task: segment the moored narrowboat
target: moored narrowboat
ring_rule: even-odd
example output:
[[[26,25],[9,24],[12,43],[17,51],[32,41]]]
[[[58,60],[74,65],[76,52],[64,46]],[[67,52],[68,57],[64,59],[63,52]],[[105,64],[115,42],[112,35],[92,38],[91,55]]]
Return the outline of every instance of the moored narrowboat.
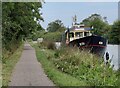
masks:
[[[72,25],[72,27],[67,29],[64,34],[66,46],[67,45],[74,47],[77,47],[75,46],[79,47],[79,49],[87,50],[91,52],[92,53],[103,56],[107,45],[107,40],[104,38],[100,36],[92,34],[91,32],[92,28],[91,27],[87,27],[83,24],[77,24],[75,21]]]

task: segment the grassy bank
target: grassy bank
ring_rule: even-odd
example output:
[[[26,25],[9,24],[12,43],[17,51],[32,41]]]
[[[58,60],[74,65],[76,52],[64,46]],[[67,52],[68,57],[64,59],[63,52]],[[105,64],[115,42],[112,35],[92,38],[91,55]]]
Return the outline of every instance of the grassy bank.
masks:
[[[3,78],[2,82],[2,86],[8,86],[8,82],[9,83],[12,72],[12,71],[14,67],[18,61],[21,55],[23,48],[23,44],[21,44],[21,46],[11,55],[7,58],[3,58],[2,61],[2,80]]]
[[[39,45],[34,45],[34,46],[36,50],[36,54],[39,62],[40,61],[41,62],[44,69],[48,76],[56,85],[61,86],[117,86],[117,82],[118,78],[115,71],[112,70],[112,66],[111,68],[108,63],[106,66],[103,60],[103,59],[97,56],[85,51],[81,51],[78,49],[72,49],[68,47],[64,47],[58,50],[57,50],[53,48],[49,49],[45,48],[43,50],[43,47]]]
[[[55,84],[55,85],[60,86],[69,86],[67,85],[72,86],[84,86],[88,84],[84,83],[81,79],[81,81],[77,79],[76,78],[71,76],[68,74],[62,72],[55,68],[55,66],[52,61],[48,60],[48,58],[52,58],[53,57],[55,52],[54,51],[45,49],[46,50],[42,49],[41,49],[35,45],[34,46],[36,50],[36,53],[38,61],[40,61],[43,67],[45,72],[48,76]]]

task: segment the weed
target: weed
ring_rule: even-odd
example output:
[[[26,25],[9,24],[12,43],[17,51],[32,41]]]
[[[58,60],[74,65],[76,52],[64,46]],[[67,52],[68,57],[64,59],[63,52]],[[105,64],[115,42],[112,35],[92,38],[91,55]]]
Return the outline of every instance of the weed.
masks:
[[[66,86],[74,85],[78,85],[82,86],[84,84],[84,86],[88,86],[86,85],[93,86],[102,86],[100,87],[109,86],[117,86],[117,84],[118,76],[117,76],[115,71],[113,71],[111,67],[105,65],[103,59],[86,51],[82,51],[76,48],[62,47],[61,48],[57,50],[49,49],[45,49],[45,51],[44,52],[36,51],[37,53],[38,60],[41,60],[45,70],[48,75],[58,86],[62,85],[63,86],[68,85]],[[69,79],[68,83],[65,78],[67,77],[65,76],[69,76],[68,81]],[[73,76],[74,80],[79,80],[80,82],[75,81],[71,80]],[[36,46],[36,50],[38,50],[37,48]],[[54,70],[54,71],[52,70],[53,68]],[[71,83],[69,82],[72,81]],[[48,65],[49,63],[49,67]],[[83,84],[81,84],[82,82]]]
[[[63,72],[64,72],[79,79],[79,80],[83,80],[87,83],[93,86],[116,86],[117,77],[113,70],[109,66],[105,66],[105,65],[102,59],[104,59],[97,56],[85,51],[81,51],[77,49],[71,48],[66,47],[68,48],[66,48],[62,48],[58,50],[55,54],[55,58],[58,58],[58,60],[54,60],[54,61],[56,68]]]

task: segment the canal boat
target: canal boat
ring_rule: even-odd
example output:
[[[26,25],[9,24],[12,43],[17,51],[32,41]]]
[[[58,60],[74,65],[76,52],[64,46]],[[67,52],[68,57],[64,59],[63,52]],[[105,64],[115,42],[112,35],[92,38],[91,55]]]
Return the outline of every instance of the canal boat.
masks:
[[[94,29],[91,27],[87,27],[83,24],[77,24],[75,21],[72,25],[72,27],[67,29],[64,34],[65,39],[63,40],[65,40],[65,44],[70,46],[73,47],[79,47],[79,49],[86,50],[87,50],[92,53],[103,56],[107,45],[107,40],[101,36],[95,35],[91,33],[92,32],[90,31]]]

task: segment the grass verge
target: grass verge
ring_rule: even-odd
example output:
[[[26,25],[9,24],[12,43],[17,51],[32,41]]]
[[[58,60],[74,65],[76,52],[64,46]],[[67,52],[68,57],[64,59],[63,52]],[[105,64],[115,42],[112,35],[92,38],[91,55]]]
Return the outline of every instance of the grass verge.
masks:
[[[116,73],[116,71],[113,71],[112,68],[109,63],[107,64],[104,63],[103,59],[99,57],[88,52],[83,51],[79,51],[79,50],[75,48],[75,49],[64,47],[57,50],[55,49],[50,49],[44,48],[43,50],[43,46],[39,45],[40,44],[35,44],[34,46],[36,50],[36,54],[38,59],[38,61],[40,61],[46,73],[51,80],[58,86],[93,86],[99,86],[103,87],[106,86],[110,86],[114,87],[117,86],[117,83],[116,83],[118,79]]]
[[[12,72],[12,71],[14,67],[18,61],[21,55],[23,48],[23,43],[10,57],[5,59],[3,57],[2,64],[2,86],[8,86],[8,82],[9,83]]]
[[[68,74],[62,72],[55,68],[55,67],[52,61],[48,60],[48,58],[52,58],[53,54],[54,56],[54,51],[46,49],[44,50],[45,49],[41,49],[35,45],[34,46],[34,47],[36,51],[36,55],[39,62],[41,62],[41,63],[43,67],[45,72],[48,76],[55,84],[57,86],[62,86],[60,87],[67,86],[86,86],[87,84],[81,80],[81,81],[77,79],[76,78],[71,76]],[[50,56],[52,57],[49,57]]]

